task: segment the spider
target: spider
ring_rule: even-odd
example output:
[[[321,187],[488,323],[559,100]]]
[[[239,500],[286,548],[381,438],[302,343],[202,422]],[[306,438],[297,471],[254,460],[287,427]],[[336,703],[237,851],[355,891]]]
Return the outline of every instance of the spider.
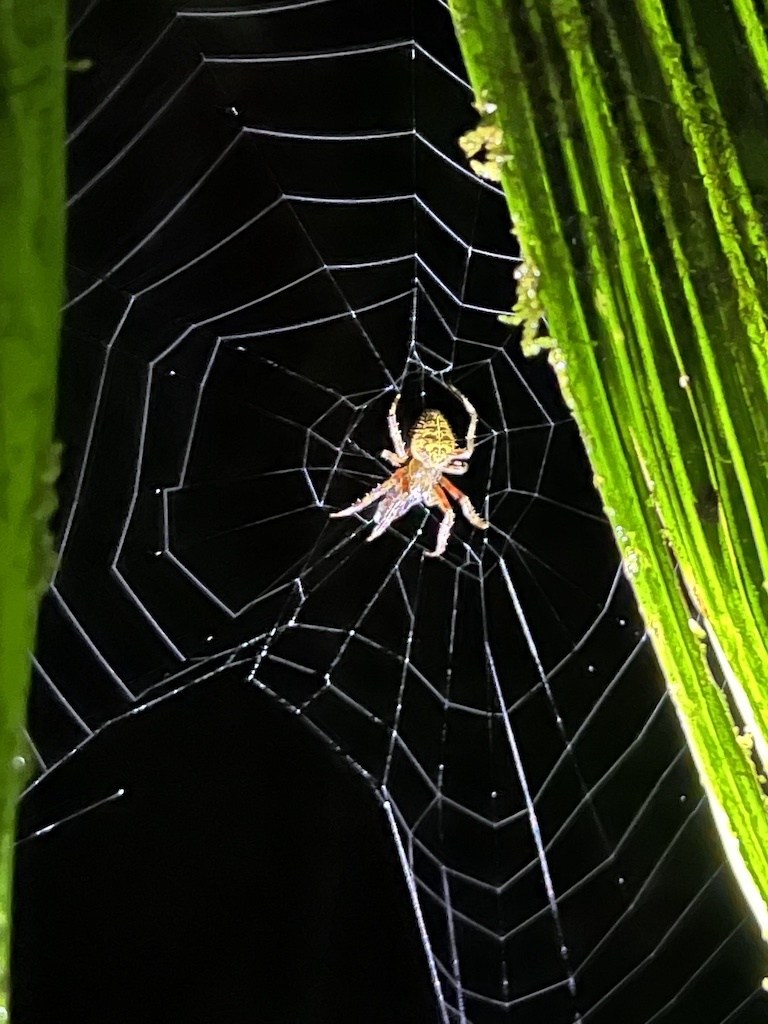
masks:
[[[489,523],[476,512],[469,498],[442,474],[461,475],[465,473],[474,450],[477,412],[467,398],[451,385],[450,389],[463,404],[470,418],[464,447],[460,448],[447,420],[440,411],[429,409],[422,412],[410,432],[409,445],[404,442],[397,419],[397,410],[401,395],[395,397],[388,414],[388,428],[395,451],[383,450],[380,456],[397,468],[388,478],[350,506],[330,515],[335,518],[349,516],[380,500],[373,519],[375,526],[367,541],[375,540],[394,522],[419,503],[429,507],[439,507],[443,514],[434,551],[428,553],[432,558],[444,554],[455,519],[455,513],[448,499],[448,495],[458,502],[464,515],[475,528],[488,529]]]

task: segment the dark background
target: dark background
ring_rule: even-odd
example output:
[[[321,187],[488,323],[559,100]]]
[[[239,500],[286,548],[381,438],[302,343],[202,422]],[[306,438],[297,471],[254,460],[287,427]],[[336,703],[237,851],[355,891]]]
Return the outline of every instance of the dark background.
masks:
[[[514,243],[500,192],[466,172],[455,140],[476,121],[446,9],[436,0],[375,5],[351,0],[199,9],[101,0],[71,5],[70,57],[94,62],[70,80],[70,284],[62,355],[58,431],[66,446],[57,529],[62,564],[42,611],[29,724],[42,770],[21,804],[14,961],[14,1024],[144,1021],[429,1022],[435,1021],[749,1024],[765,1019],[762,948],[728,872],[591,483],[589,468],[545,362],[522,360],[515,335],[496,318],[513,304]],[[437,523],[416,510],[370,547],[358,521],[327,519],[384,476],[385,414],[397,389],[406,428],[426,405],[443,409],[461,436],[466,418],[442,382],[462,388],[480,411],[477,452],[462,485],[493,523],[485,537],[460,520],[444,559],[425,561]],[[412,870],[444,1001],[439,1006],[386,809],[390,809]],[[526,794],[531,797],[558,900],[560,934],[546,897]]]

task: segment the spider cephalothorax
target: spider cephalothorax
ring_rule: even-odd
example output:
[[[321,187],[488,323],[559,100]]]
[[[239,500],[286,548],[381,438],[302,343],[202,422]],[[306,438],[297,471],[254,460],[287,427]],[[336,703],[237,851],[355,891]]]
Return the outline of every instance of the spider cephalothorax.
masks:
[[[429,409],[421,413],[410,433],[408,446],[404,442],[397,420],[397,411],[400,395],[395,396],[388,417],[388,425],[394,451],[384,450],[380,456],[397,468],[390,477],[350,506],[331,515],[336,518],[351,515],[380,500],[373,519],[375,526],[367,540],[375,540],[396,520],[417,504],[441,508],[443,515],[433,556],[444,554],[455,519],[455,513],[448,499],[448,495],[458,502],[466,518],[477,528],[487,529],[489,524],[477,513],[468,497],[443,474],[460,475],[465,473],[474,448],[477,414],[470,402],[456,388],[451,389],[471,416],[464,447],[460,447],[445,416],[437,410]]]

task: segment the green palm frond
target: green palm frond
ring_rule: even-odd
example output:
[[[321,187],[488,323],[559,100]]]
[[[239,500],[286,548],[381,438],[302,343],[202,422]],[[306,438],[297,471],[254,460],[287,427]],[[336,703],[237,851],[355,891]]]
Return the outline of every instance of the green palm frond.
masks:
[[[631,5],[617,0],[450,0],[455,24],[481,113],[480,134],[468,142],[478,170],[502,181],[524,257],[515,319],[523,324],[527,351],[545,348],[583,436],[595,477],[730,861],[764,933],[768,930],[768,816],[761,778],[768,758],[768,538],[768,242],[768,138],[757,126],[768,124],[768,42],[754,0],[639,0]]]

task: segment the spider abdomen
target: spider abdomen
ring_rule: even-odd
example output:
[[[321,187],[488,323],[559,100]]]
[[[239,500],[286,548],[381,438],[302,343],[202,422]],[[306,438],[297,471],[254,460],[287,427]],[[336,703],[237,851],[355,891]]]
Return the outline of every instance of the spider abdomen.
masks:
[[[453,454],[457,447],[456,438],[445,416],[437,410],[428,409],[421,413],[411,431],[410,440],[410,455],[427,466],[439,466],[447,461]]]

